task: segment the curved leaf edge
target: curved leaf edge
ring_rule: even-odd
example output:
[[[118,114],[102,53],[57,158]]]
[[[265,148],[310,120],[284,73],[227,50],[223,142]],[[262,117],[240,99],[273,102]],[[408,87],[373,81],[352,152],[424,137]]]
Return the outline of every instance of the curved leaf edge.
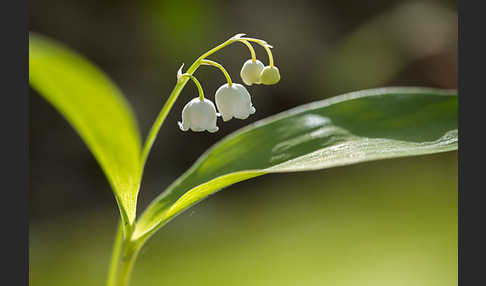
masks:
[[[135,139],[139,147],[138,153],[140,158],[142,142],[138,122],[134,111],[128,100],[120,89],[103,70],[90,60],[73,49],[66,44],[35,32],[29,31],[29,66],[32,51],[43,46],[48,46],[50,50],[55,50],[65,56],[73,59],[79,64],[83,65],[84,68],[95,74],[105,79],[105,83],[114,91],[121,96],[115,97],[116,102],[131,116],[128,121],[131,126],[130,128],[136,131],[135,135]],[[138,193],[134,195],[134,201],[129,204],[133,207],[128,207],[118,192],[122,191],[117,183],[112,176],[110,171],[104,162],[102,152],[88,143],[91,140],[88,134],[82,134],[78,129],[77,125],[66,111],[58,107],[56,103],[48,96],[44,94],[44,88],[38,85],[38,80],[33,79],[31,73],[29,73],[29,84],[45,100],[66,120],[90,151],[102,170],[112,190],[123,221],[133,226],[136,218],[136,209]],[[141,174],[139,171],[139,182],[134,184],[140,186]],[[139,187],[134,188],[139,189]]]
[[[149,236],[180,214],[209,196],[225,188],[242,181],[272,173],[288,173],[320,170],[332,167],[337,167],[373,161],[392,159],[447,152],[457,150],[458,146],[457,129],[451,134],[447,134],[436,141],[442,141],[443,147],[439,150],[435,149],[431,150],[426,148],[407,154],[397,154],[391,155],[384,153],[376,157],[368,157],[364,159],[355,158],[346,162],[335,164],[331,166],[317,166],[298,169],[294,168],[290,169],[283,167],[291,161],[297,161],[302,158],[308,156],[309,154],[304,155],[265,169],[259,170],[244,170],[223,175],[203,183],[187,191],[172,204],[164,213],[158,221],[148,226],[139,222],[143,221],[144,212],[137,221],[134,233],[134,239],[145,238]],[[159,196],[163,195],[165,191],[170,189],[175,185],[182,181],[197,168],[213,150],[218,148],[225,141],[256,127],[260,127],[281,119],[285,117],[294,115],[302,112],[321,108],[348,100],[371,96],[400,94],[431,93],[431,96],[441,95],[452,96],[457,96],[457,91],[433,88],[417,87],[385,87],[352,92],[310,103],[299,106],[268,117],[253,123],[238,130],[228,135],[220,140],[202,154],[190,168],[164,190]],[[217,188],[222,182],[228,180],[232,183],[226,184],[221,188]],[[206,188],[215,183],[215,188]],[[157,201],[156,197],[153,202]]]

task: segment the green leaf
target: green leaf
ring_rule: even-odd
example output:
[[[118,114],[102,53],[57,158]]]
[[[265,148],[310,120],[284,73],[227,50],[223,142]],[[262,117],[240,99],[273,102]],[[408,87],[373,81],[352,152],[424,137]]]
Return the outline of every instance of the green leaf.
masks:
[[[36,90],[62,114],[79,134],[101,166],[111,185],[124,220],[132,224],[135,218],[137,195],[139,189],[141,172],[140,167],[140,161],[141,143],[136,120],[130,107],[120,91],[105,74],[78,54],[60,44],[39,35],[31,33],[29,37],[29,83]]]
[[[382,88],[351,93],[298,107],[252,124],[226,137],[201,156],[193,166],[153,201],[136,223],[135,238],[147,237],[174,217],[196,203],[217,191],[232,184],[268,173],[276,173],[314,170],[346,165],[375,160],[443,152],[457,149],[457,92],[422,88]]]

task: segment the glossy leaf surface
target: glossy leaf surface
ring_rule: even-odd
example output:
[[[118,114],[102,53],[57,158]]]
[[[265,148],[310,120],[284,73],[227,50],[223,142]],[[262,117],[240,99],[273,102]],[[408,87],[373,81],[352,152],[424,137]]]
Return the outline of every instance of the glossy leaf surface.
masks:
[[[137,223],[135,237],[148,236],[171,219],[192,205],[221,189],[235,183],[268,173],[304,171],[321,169],[383,159],[443,152],[457,149],[457,95],[454,91],[420,88],[382,88],[351,93],[301,106],[254,123],[226,137],[202,155],[194,165],[157,198],[147,209]]]

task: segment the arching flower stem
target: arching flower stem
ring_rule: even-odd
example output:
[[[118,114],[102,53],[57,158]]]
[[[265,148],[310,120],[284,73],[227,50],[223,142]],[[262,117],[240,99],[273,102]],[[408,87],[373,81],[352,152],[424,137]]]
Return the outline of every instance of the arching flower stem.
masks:
[[[254,49],[252,45],[246,40],[240,39],[239,41],[245,44],[248,48],[250,52],[252,60],[252,62],[256,62],[256,54]]]
[[[232,84],[232,81],[230,76],[229,74],[224,67],[220,64],[214,61],[206,59],[204,59],[200,62],[205,65],[209,65],[214,66],[220,69],[223,73],[226,78],[227,81],[229,86],[233,85]]]
[[[202,55],[187,69],[186,73],[182,73],[182,66],[177,73],[177,81],[173,89],[154,122],[147,136],[142,150],[140,163],[141,165],[140,172],[144,173],[144,169],[149,154],[159,131],[172,107],[179,96],[182,90],[190,79],[194,81],[199,91],[200,99],[204,100],[204,96],[202,88],[199,82],[192,74],[203,64],[211,64],[221,69],[227,78],[229,86],[232,83],[228,73],[218,63],[205,59],[225,47],[235,42],[241,41],[249,48],[254,63],[256,60],[255,52],[250,42],[255,42],[262,46],[266,49],[269,59],[270,66],[273,67],[273,57],[270,50],[271,46],[262,40],[251,38],[243,38],[244,34],[237,34]],[[148,238],[152,235],[155,229],[143,234],[137,233],[136,224],[129,225],[122,230],[121,228],[117,235],[119,240],[115,246],[109,273],[108,285],[113,286],[124,286],[128,285],[133,266],[140,249]]]
[[[200,83],[197,79],[196,77],[191,74],[187,73],[185,73],[181,75],[181,78],[187,77],[191,79],[195,84],[197,87],[200,100],[204,100],[204,92]]]
[[[151,128],[145,141],[141,156],[141,172],[143,172],[148,156],[153,145],[157,135],[161,127],[167,116],[181,92],[184,87],[189,79],[189,77],[184,77],[178,80],[167,100],[158,115]],[[208,51],[199,57],[188,69],[186,73],[192,75],[199,67],[204,59],[209,56],[213,54],[223,48],[239,40],[244,34],[237,34],[219,45]]]
[[[153,124],[145,142],[142,152],[141,159],[141,172],[143,172],[146,161],[157,135],[164,121],[182,90],[189,79],[188,77],[184,77],[180,80],[178,80],[170,95]],[[255,42],[262,46],[266,49],[269,59],[269,63],[273,68],[273,57],[270,48],[273,47],[264,41],[259,39],[242,37],[246,34],[237,34],[200,56],[188,69],[186,73],[191,75],[196,71],[206,58],[225,47],[235,42],[242,41]]]
[[[272,53],[270,49],[269,45],[265,45],[262,47],[264,47],[268,55],[269,61],[269,65],[272,69],[274,66],[274,62]]]
[[[270,49],[272,48],[274,48],[265,41],[258,39],[253,38],[249,38],[243,37],[245,38],[240,38],[240,41],[245,41],[254,42],[262,46],[266,50],[269,60],[269,66],[272,67],[274,66],[274,62],[273,55]]]

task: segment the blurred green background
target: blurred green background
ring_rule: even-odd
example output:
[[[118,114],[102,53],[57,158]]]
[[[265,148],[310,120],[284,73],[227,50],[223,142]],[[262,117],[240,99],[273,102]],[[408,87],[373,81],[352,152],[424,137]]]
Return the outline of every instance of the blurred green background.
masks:
[[[103,69],[121,88],[134,108],[144,136],[176,81],[176,72],[182,62],[189,64],[203,52],[238,32],[265,39],[274,46],[276,64],[283,77],[278,85],[249,87],[258,113],[244,121],[229,121],[217,134],[180,132],[176,124],[183,106],[197,92],[193,86],[187,86],[162,130],[149,159],[139,200],[139,211],[194,162],[203,151],[227,134],[249,123],[295,106],[354,90],[393,85],[457,88],[457,20],[456,1],[337,1],[245,1],[189,0],[183,1],[46,0],[30,2],[30,29],[61,41],[83,54]],[[457,285],[457,152],[435,155],[382,161],[307,173],[271,175],[240,183],[204,201],[177,218],[154,236],[143,249],[134,272],[133,285]],[[118,212],[107,182],[94,159],[77,135],[58,113],[31,89],[30,169],[31,175],[30,211],[30,285],[104,285]],[[236,44],[215,55],[213,59],[224,64],[235,81],[240,81],[239,70],[249,55],[245,46]],[[216,70],[201,68],[197,75],[210,99],[225,78]],[[257,47],[257,56],[266,63],[265,52]]]

